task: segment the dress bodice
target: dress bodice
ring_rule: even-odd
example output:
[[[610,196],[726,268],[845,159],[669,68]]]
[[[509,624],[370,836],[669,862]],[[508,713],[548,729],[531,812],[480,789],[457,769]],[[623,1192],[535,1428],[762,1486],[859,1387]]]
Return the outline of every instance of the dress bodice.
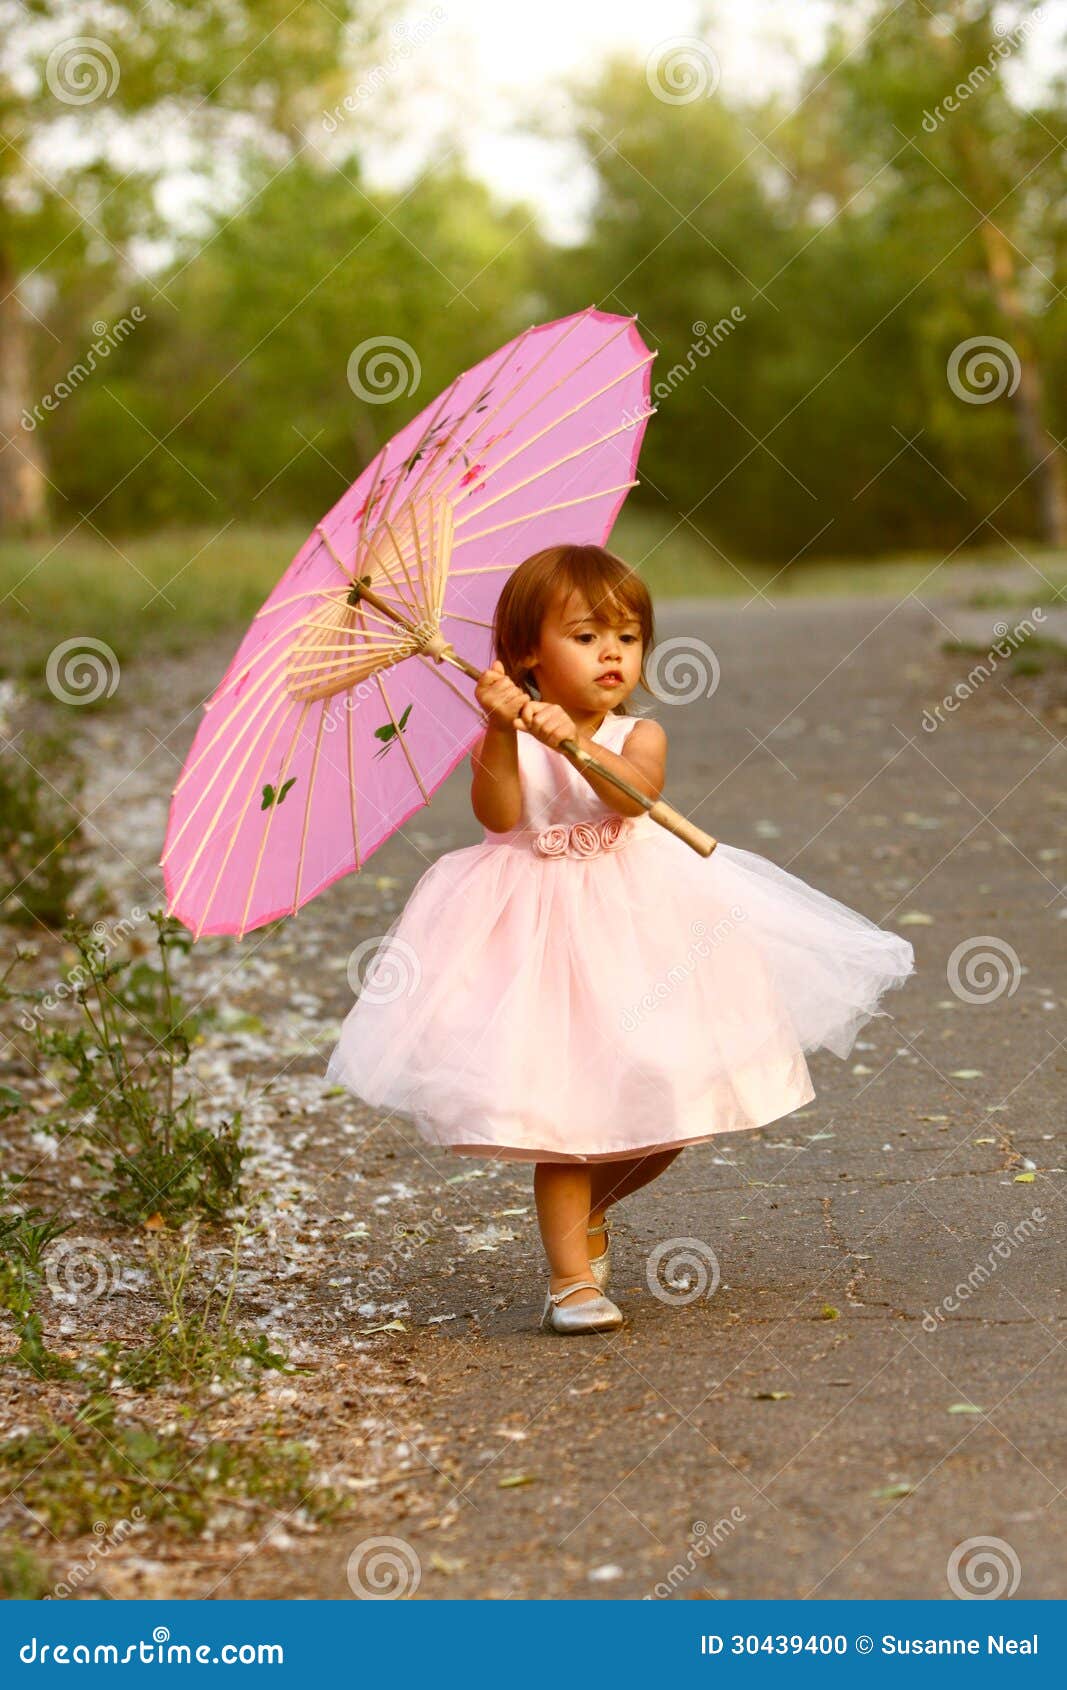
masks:
[[[560,825],[570,827],[576,822],[597,821],[615,812],[611,803],[605,803],[565,755],[548,747],[528,733],[520,731],[516,735],[522,793],[522,811],[516,827],[507,833],[485,832],[485,841],[496,843],[537,830]],[[640,718],[609,713],[591,739],[592,743],[618,753]]]

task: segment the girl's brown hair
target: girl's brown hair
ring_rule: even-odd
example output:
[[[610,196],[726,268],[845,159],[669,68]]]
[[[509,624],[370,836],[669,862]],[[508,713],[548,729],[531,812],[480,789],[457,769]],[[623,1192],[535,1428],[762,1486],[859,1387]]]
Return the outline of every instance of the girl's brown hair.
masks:
[[[648,690],[643,660],[654,642],[654,616],[651,598],[641,577],[618,557],[598,545],[561,544],[543,549],[527,558],[508,576],[496,605],[493,632],[495,653],[511,680],[522,687],[533,682],[532,672],[522,667],[522,658],[538,645],[543,619],[555,595],[562,591],[564,598],[573,590],[580,590],[594,614],[634,617],[639,623],[642,641],[642,662],[639,684]],[[614,714],[629,715],[625,700],[612,708]]]

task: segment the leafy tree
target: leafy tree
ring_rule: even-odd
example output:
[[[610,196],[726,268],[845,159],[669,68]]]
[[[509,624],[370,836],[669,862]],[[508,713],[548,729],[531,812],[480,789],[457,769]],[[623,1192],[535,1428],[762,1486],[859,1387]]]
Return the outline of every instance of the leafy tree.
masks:
[[[345,46],[366,45],[364,20],[380,22],[385,12],[353,0],[332,0],[329,6],[285,0],[207,0],[197,6],[141,0],[0,0],[0,516],[0,530],[41,527],[47,519],[46,431],[34,421],[38,397],[78,386],[89,368],[113,352],[111,319],[122,315],[136,269],[136,242],[169,234],[154,191],[179,150],[186,167],[215,182],[232,179],[244,148],[270,154],[278,167],[302,147],[303,130],[346,91]],[[161,313],[171,309],[163,295],[153,294]]]

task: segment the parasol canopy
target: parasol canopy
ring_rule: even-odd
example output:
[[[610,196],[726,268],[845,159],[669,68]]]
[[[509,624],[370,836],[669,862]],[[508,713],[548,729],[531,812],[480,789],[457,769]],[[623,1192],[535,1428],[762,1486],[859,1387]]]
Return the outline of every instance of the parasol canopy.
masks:
[[[471,749],[485,724],[470,678],[491,664],[493,610],[508,573],[534,551],[558,543],[605,543],[631,486],[650,407],[650,353],[632,319],[589,309],[531,328],[466,372],[388,442],[310,535],[256,616],[204,713],[173,796],[162,858],[168,909],[195,934],[243,934],[297,910],[368,859],[438,787]],[[446,671],[439,654],[454,642],[470,661]]]

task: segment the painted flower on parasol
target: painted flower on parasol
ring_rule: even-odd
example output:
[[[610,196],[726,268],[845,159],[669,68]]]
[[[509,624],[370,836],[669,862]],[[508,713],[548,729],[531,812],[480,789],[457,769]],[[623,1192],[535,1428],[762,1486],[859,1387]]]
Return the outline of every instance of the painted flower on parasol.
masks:
[[[244,933],[297,910],[342,876],[359,869],[466,757],[485,724],[470,683],[492,662],[492,615],[505,578],[531,552],[559,542],[604,543],[631,486],[647,417],[651,354],[632,320],[590,309],[529,329],[456,380],[387,444],[314,530],[256,616],[204,714],[173,796],[162,858],[169,910],[195,934]],[[648,812],[707,854],[715,843],[660,801]]]

